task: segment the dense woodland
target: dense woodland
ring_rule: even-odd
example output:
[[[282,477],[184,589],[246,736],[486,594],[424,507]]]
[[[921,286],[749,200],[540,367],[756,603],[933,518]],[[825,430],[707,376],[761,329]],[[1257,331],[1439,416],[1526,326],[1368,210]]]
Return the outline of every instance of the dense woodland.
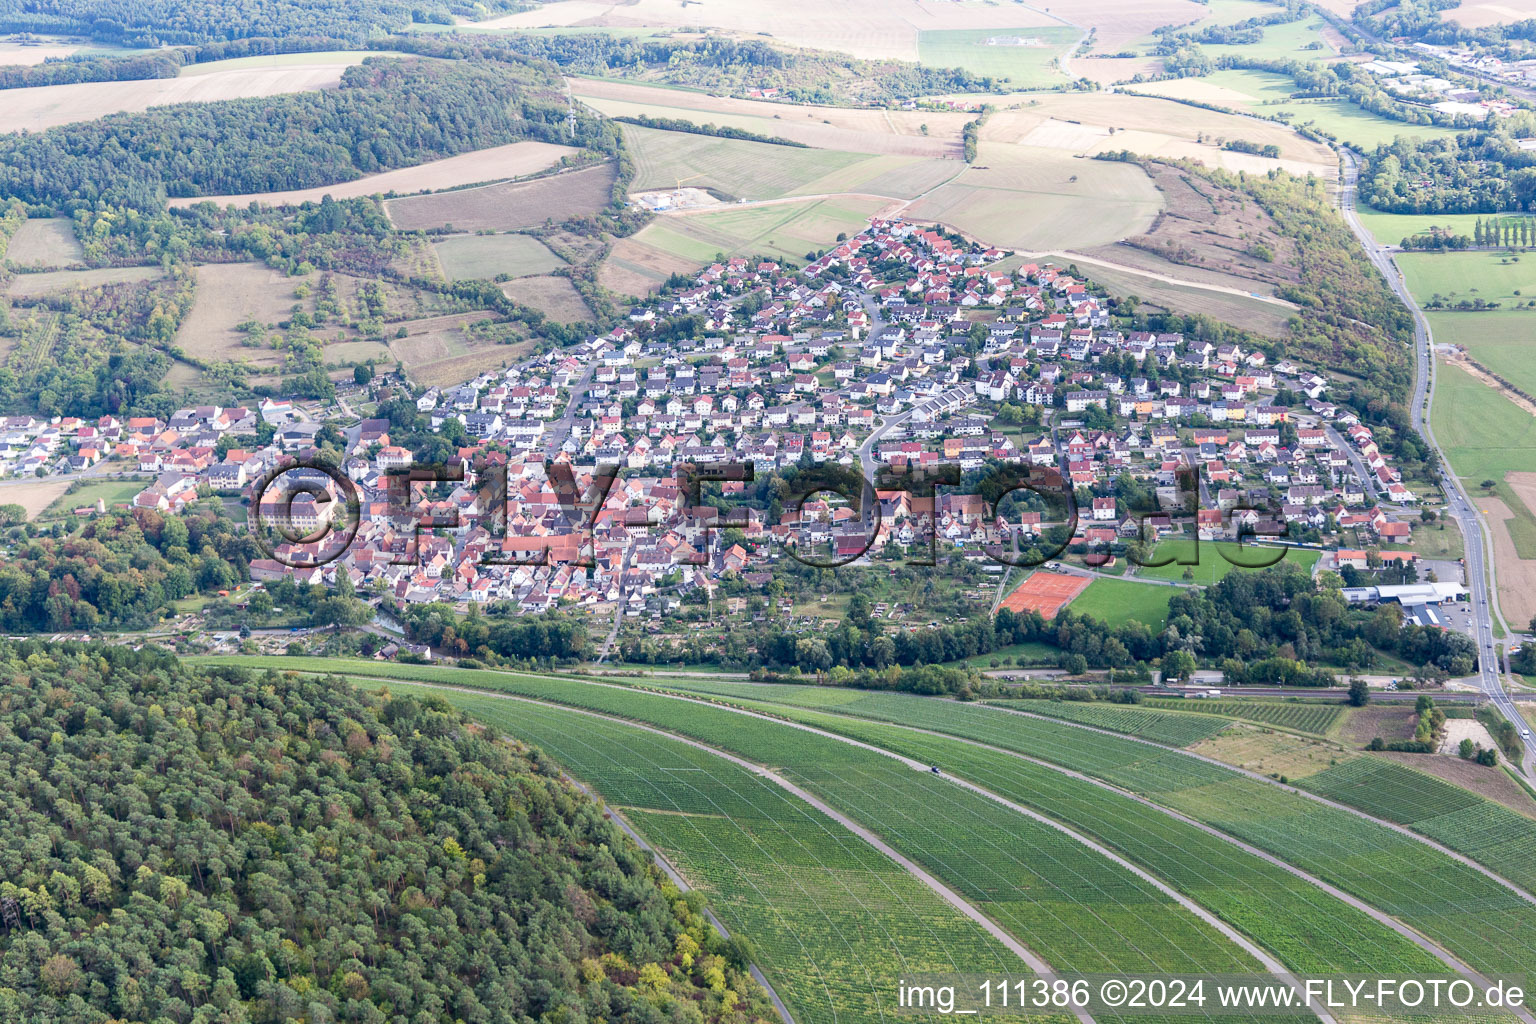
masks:
[[[353,0],[322,4],[273,3],[260,4],[215,0],[54,0],[45,4],[21,0],[0,0],[0,33],[23,32],[87,36],[101,42],[137,48],[203,43],[211,41],[304,36],[361,44],[376,36],[410,28],[413,23],[452,23],[455,15],[472,18],[514,13],[534,6],[525,0]]]
[[[773,1017],[764,992],[743,973],[744,947],[722,941],[703,919],[701,899],[681,896],[638,849],[538,751],[498,740],[436,698],[366,697],[340,680],[189,666],[156,649],[0,643],[0,815],[8,825],[0,835],[0,1019],[34,1024],[105,1024],[111,1020],[227,1024],[305,1020],[442,1024],[551,1021],[626,1024],[750,1024]]]
[[[569,108],[545,66],[372,59],[346,69],[339,89],[264,98],[168,106],[59,127],[41,133],[0,136],[0,194],[65,209],[101,202],[145,212],[163,210],[166,196],[260,192],[326,185],[385,170],[526,139],[578,143],[589,127],[579,115],[568,132]]]
[[[1497,130],[1468,132],[1451,139],[1397,138],[1393,143],[1380,145],[1368,155],[1360,177],[1361,195],[1372,207],[1395,213],[1430,214],[1529,211],[1536,207],[1536,152],[1520,148],[1506,125]]]

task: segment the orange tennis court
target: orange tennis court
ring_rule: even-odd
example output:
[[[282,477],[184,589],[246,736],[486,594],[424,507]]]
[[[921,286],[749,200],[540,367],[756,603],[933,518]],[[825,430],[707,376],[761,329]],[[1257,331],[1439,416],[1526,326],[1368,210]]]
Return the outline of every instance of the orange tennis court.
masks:
[[[1016,613],[1030,610],[1037,611],[1045,618],[1050,619],[1093,581],[1088,577],[1045,571],[1036,571],[1004,599],[1001,606]]]

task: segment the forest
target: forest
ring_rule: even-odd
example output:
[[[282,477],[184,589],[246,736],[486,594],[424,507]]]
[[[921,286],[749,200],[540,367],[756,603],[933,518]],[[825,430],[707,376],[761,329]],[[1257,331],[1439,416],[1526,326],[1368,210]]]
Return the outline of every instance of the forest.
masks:
[[[704,920],[702,899],[678,891],[604,813],[537,750],[499,740],[437,698],[363,694],[341,681],[232,668],[190,667],[160,649],[2,642],[0,646],[0,814],[8,825],[0,836],[0,1019],[31,1024],[349,1022],[609,1021],[654,1024],[747,1024],[776,1018],[763,990],[745,974],[746,947],[723,940]]]
[[[1394,213],[1426,214],[1530,211],[1536,204],[1536,152],[1522,149],[1506,125],[1496,130],[1466,132],[1452,139],[1401,137],[1368,153],[1360,177],[1361,197],[1374,208]]]
[[[381,171],[527,139],[578,144],[605,136],[596,116],[576,114],[568,128],[569,108],[547,64],[459,63],[371,58],[346,70],[338,89],[252,99],[168,106],[30,133],[0,135],[0,195],[68,211],[104,203],[145,213],[163,211],[166,197],[246,193],[323,186]]]

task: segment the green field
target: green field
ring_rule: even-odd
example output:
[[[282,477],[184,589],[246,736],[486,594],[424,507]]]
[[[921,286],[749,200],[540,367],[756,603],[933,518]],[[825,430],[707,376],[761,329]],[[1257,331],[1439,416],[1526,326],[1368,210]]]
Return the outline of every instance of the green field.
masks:
[[[838,234],[854,235],[866,227],[869,217],[884,204],[880,200],[847,198],[780,203],[676,216],[658,217],[633,237],[635,241],[700,264],[710,263],[719,255],[727,256],[744,254],[773,256],[795,264],[805,263],[805,253],[833,245]]]
[[[78,489],[61,496],[40,514],[39,518],[51,518],[69,514],[73,509],[94,504],[99,500],[104,501],[109,510],[115,505],[131,503],[134,497],[153,481],[145,480],[102,480],[87,483]]]
[[[1254,699],[1223,701],[1204,699],[1150,699],[1146,706],[1170,710],[1183,710],[1189,713],[1214,715],[1274,726],[1288,730],[1324,736],[1343,716],[1343,706],[1332,704],[1263,701]]]
[[[491,235],[457,235],[434,242],[433,248],[449,280],[492,279],[503,273],[513,278],[543,274],[565,266],[565,262],[534,237],[521,234],[495,234]]]
[[[1536,518],[1504,480],[1507,473],[1536,471],[1536,420],[1500,393],[1452,364],[1441,361],[1436,366],[1436,393],[1431,412],[1435,435],[1455,472],[1466,485],[1475,506],[1484,479],[1496,481],[1494,492],[1515,514],[1509,529],[1521,558],[1536,558]]]
[[[1487,222],[1494,219],[1512,222],[1522,214],[1399,214],[1377,211],[1362,203],[1357,203],[1356,212],[1364,225],[1384,244],[1398,245],[1404,238],[1429,234],[1432,228],[1440,228],[1454,234],[1472,236],[1477,220]]]
[[[1437,298],[1451,304],[1464,300],[1480,299],[1507,307],[1536,299],[1536,254],[1512,254],[1496,251],[1429,253],[1400,253],[1395,258],[1409,290],[1422,306]]]
[[[1284,24],[1262,26],[1262,40],[1252,44],[1204,44],[1203,49],[1214,59],[1229,56],[1240,59],[1313,61],[1332,56],[1335,51],[1322,39],[1321,31],[1327,23],[1320,17],[1304,17],[1296,21]],[[1230,21],[1239,21],[1252,15],[1238,15],[1234,11]]]
[[[1037,26],[1017,29],[954,29],[922,30],[918,32],[919,63],[934,67],[960,67],[977,75],[1008,79],[1008,88],[1023,89],[1062,83],[1065,79],[1056,63],[1058,57],[1081,38],[1082,32],[1069,26]]]
[[[1249,544],[1239,545],[1221,542],[1197,542],[1192,539],[1171,539],[1160,542],[1151,555],[1156,560],[1172,557],[1174,561],[1162,566],[1136,568],[1136,575],[1150,579],[1185,581],[1185,570],[1192,570],[1188,582],[1204,585],[1215,584],[1233,570],[1254,571],[1234,564],[1221,554],[1227,552],[1240,563],[1262,563],[1273,557],[1276,549]],[[1320,550],[1287,547],[1281,564],[1299,567],[1309,572],[1322,555]],[[1197,565],[1180,564],[1188,559],[1197,559]]]
[[[1174,587],[1132,581],[1099,578],[1094,580],[1068,607],[1072,610],[1093,616],[1113,628],[1129,621],[1143,622],[1155,633],[1160,632],[1166,622],[1169,600],[1178,592]]]
[[[708,188],[729,197],[758,200],[784,197],[801,190],[806,184],[870,158],[866,154],[776,145],[681,132],[664,131],[622,124],[623,136],[636,164],[636,175],[630,187],[634,191],[675,188],[679,182],[690,187]]]
[[[1536,394],[1536,311],[1518,311],[1511,310],[1474,313],[1427,313],[1435,342],[1462,345],[1474,360],[1529,394]]]
[[[1213,715],[1194,715],[1173,711],[1081,701],[1033,700],[1011,700],[998,704],[1001,706],[1108,730],[1137,736],[1171,746],[1185,747],[1219,732],[1228,725],[1227,721]]]

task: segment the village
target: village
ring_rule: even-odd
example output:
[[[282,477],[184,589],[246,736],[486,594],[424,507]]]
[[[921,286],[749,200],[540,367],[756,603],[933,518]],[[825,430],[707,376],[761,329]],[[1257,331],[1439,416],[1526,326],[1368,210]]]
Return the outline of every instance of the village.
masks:
[[[1112,327],[1111,300],[1063,266],[1014,258],[1011,270],[991,269],[1008,255],[902,220],[877,220],[798,271],[737,257],[705,268],[692,283],[632,309],[622,327],[450,388],[409,392],[433,431],[464,436],[445,465],[425,473],[383,417],[333,421],[324,410],[273,398],[248,408],[194,407],[162,420],[6,420],[3,439],[10,474],[80,473],[105,462],[152,476],[132,505],[171,514],[200,497],[222,495],[273,542],[271,556],[251,563],[251,579],[330,583],[345,573],[357,593],[402,604],[509,604],[528,614],[570,605],[606,614],[663,617],[697,589],[711,596],[723,577],[762,584],[773,561],[824,549],[838,565],[904,558],[934,542],[999,574],[1005,565],[985,553],[1037,545],[1051,527],[1069,526],[1065,556],[1091,573],[1119,566],[1127,549],[1185,535],[1213,542],[1241,535],[1325,548],[1354,543],[1321,565],[1368,567],[1411,565],[1417,555],[1397,549],[1412,538],[1416,498],[1358,416],[1327,400],[1329,379],[1297,362],[1250,348]],[[809,495],[772,518],[745,478],[710,485],[716,505],[690,505],[680,465],[749,465],[757,481],[822,465],[854,470],[873,485],[884,475],[951,466],[964,475],[1001,462],[1055,471],[1078,506],[1070,522],[1037,509],[1006,513],[975,494],[879,488],[877,516],[855,493]],[[1120,493],[1133,481],[1158,497],[1157,508],[1131,507]],[[327,473],[313,464],[324,439],[345,458]],[[562,494],[546,463],[567,467],[574,494]],[[667,327],[682,320],[703,330],[677,337]],[[417,478],[408,500],[398,486],[414,467]]]

